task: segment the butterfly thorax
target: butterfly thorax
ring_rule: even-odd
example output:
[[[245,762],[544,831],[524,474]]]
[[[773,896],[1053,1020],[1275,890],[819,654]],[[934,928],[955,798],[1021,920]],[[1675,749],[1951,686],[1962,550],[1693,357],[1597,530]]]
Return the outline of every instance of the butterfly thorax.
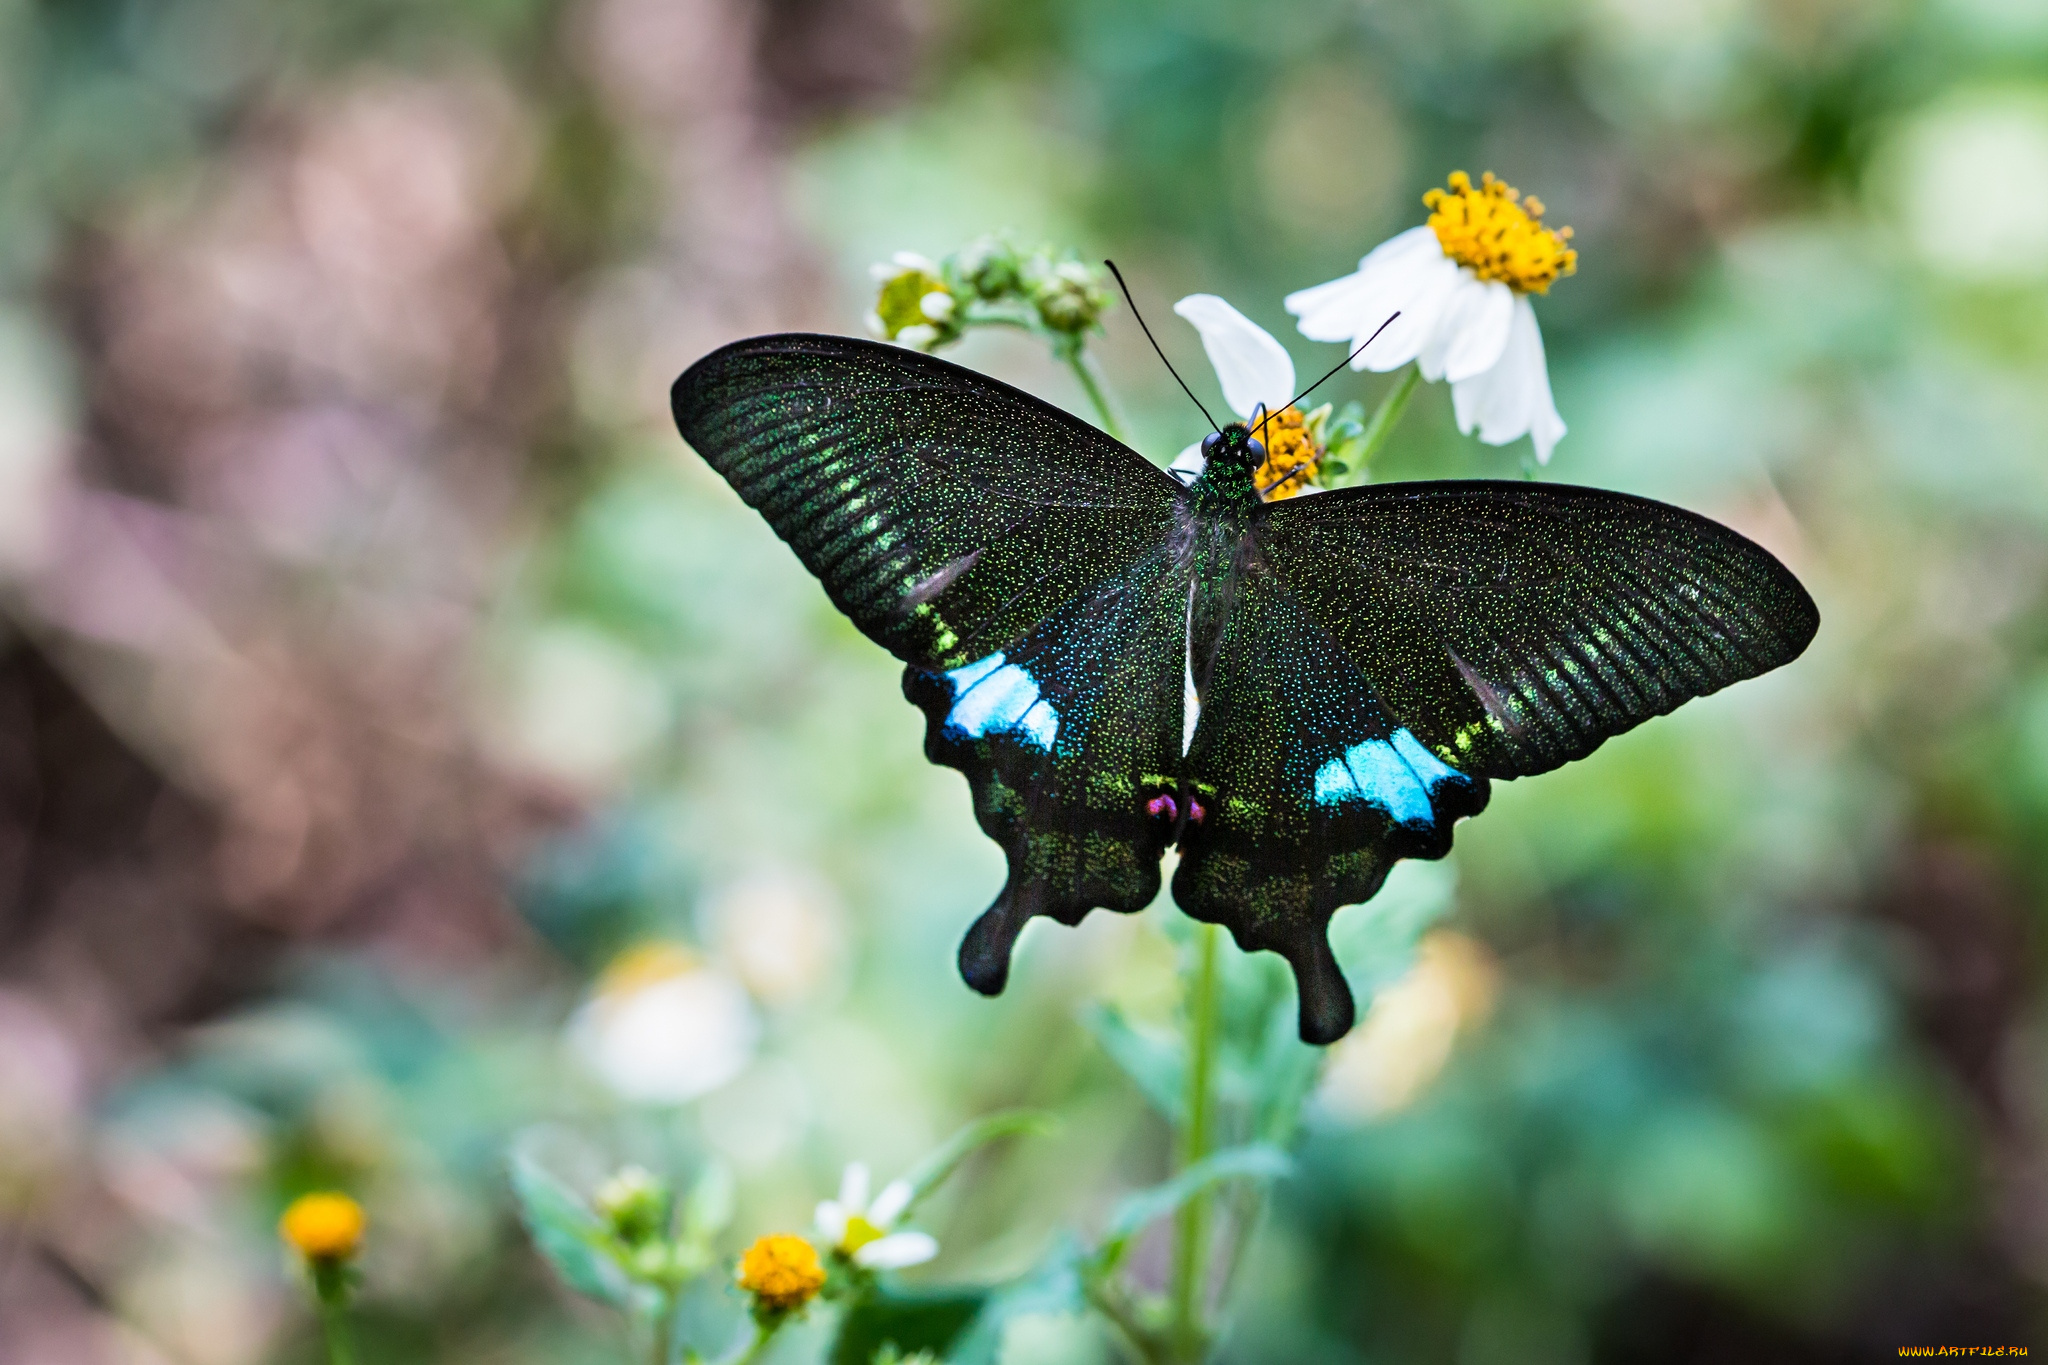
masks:
[[[1251,436],[1246,424],[1234,423],[1204,439],[1202,447],[1206,462],[1203,472],[1191,487],[1197,513],[1205,518],[1247,512],[1261,502],[1253,476],[1267,455],[1263,444]]]

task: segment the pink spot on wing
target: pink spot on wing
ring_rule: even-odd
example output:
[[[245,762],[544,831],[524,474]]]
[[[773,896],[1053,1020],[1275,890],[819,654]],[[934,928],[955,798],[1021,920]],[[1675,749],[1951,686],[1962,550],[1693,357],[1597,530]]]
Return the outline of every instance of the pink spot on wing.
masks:
[[[1146,808],[1148,815],[1169,820],[1176,819],[1178,811],[1177,804],[1172,796],[1163,794],[1155,797],[1148,801]]]
[[[1198,824],[1202,823],[1205,817],[1206,811],[1199,801],[1190,799],[1189,817],[1192,822]]]

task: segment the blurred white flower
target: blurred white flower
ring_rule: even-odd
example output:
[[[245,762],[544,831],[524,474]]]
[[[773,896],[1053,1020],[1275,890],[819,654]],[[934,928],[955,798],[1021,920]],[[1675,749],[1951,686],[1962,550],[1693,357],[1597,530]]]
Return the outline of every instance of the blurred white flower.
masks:
[[[1576,254],[1567,244],[1571,230],[1544,226],[1540,199],[1522,196],[1488,173],[1476,188],[1462,171],[1450,176],[1450,190],[1431,190],[1424,201],[1433,210],[1428,223],[1398,234],[1361,259],[1357,272],[1286,296],[1285,305],[1305,337],[1363,347],[1351,361],[1353,368],[1387,372],[1414,361],[1425,379],[1450,382],[1460,430],[1496,446],[1530,435],[1539,461],[1546,462],[1566,428],[1553,403],[1540,332],[1529,297],[1575,269]]]
[[[1912,246],[1936,271],[1977,284],[2048,277],[2048,97],[2033,91],[1984,90],[1953,95],[1904,124],[1879,153],[1876,181],[1887,187],[1898,218]]]
[[[716,893],[705,910],[707,928],[723,960],[758,999],[772,1005],[791,1006],[818,992],[837,966],[843,947],[840,903],[829,885],[813,874],[788,869],[772,868],[756,871]]]
[[[612,1089],[630,1101],[654,1104],[680,1104],[718,1088],[740,1074],[752,1059],[759,1027],[744,989],[727,975],[701,964],[688,950],[671,943],[654,942],[621,953],[601,976],[591,998],[570,1021],[567,1036],[572,1050]]]
[[[907,1210],[913,1196],[912,1186],[903,1178],[891,1182],[869,1203],[870,1177],[865,1163],[855,1162],[845,1167],[838,1199],[820,1202],[816,1211],[816,1226],[821,1236],[838,1253],[862,1268],[874,1270],[907,1268],[931,1260],[940,1249],[934,1237],[920,1231],[891,1231]]]
[[[1408,972],[1376,995],[1362,1025],[1332,1047],[1319,1094],[1323,1107],[1340,1116],[1359,1121],[1395,1111],[1410,1105],[1446,1065],[1458,1034],[1484,1020],[1491,1011],[1497,988],[1498,971],[1485,947],[1467,936],[1440,930],[1423,938],[1415,962]]]
[[[1263,420],[1253,431],[1269,452],[1254,480],[1269,500],[1322,491],[1312,481],[1321,452],[1299,411],[1290,405],[1295,394],[1296,372],[1290,356],[1278,340],[1218,295],[1194,293],[1178,301],[1173,310],[1197,329],[1230,409],[1249,423],[1256,416]],[[1185,448],[1168,468],[1182,483],[1192,483],[1206,466],[1199,442]]]

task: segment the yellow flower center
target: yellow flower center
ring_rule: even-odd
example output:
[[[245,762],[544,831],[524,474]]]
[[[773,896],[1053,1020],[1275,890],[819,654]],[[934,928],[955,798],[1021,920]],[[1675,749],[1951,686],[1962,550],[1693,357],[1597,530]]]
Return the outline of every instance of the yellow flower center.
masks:
[[[761,1308],[774,1312],[789,1312],[801,1307],[819,1292],[827,1276],[815,1249],[805,1238],[789,1234],[768,1234],[756,1240],[741,1256],[738,1286],[753,1297]]]
[[[941,279],[920,269],[905,268],[883,282],[879,290],[875,310],[889,338],[896,338],[907,328],[932,325],[934,319],[924,308],[924,299],[934,293],[951,298],[950,292]]]
[[[316,1260],[337,1260],[352,1256],[360,1246],[366,1227],[366,1217],[360,1205],[347,1195],[333,1192],[305,1194],[294,1201],[284,1212],[278,1226],[280,1237],[304,1256]]]
[[[698,960],[687,948],[671,942],[648,941],[622,951],[608,963],[596,981],[596,993],[601,996],[622,997],[669,979],[685,975],[697,968]]]
[[[883,1230],[863,1216],[855,1215],[848,1219],[846,1228],[840,1240],[838,1248],[843,1254],[851,1256],[863,1247],[884,1237]]]
[[[1293,497],[1305,491],[1315,476],[1323,452],[1309,433],[1305,416],[1293,405],[1265,417],[1263,424],[1255,417],[1251,423],[1251,434],[1265,445],[1267,457],[1254,474],[1254,482],[1263,500],[1270,501]]]
[[[1482,281],[1501,281],[1522,294],[1545,294],[1553,281],[1575,271],[1577,252],[1568,246],[1572,228],[1549,229],[1540,221],[1545,207],[1534,195],[1525,197],[1487,171],[1477,188],[1463,170],[1449,176],[1449,189],[1431,189],[1423,199],[1432,212],[1428,221],[1447,256],[1468,268]]]

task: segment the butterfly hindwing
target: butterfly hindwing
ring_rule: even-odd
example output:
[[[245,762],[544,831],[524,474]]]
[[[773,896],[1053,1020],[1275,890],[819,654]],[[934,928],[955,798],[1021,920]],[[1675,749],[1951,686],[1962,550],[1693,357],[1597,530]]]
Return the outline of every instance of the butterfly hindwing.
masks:
[[[1380,705],[1372,683],[1295,602],[1285,583],[1253,558],[1237,574],[1202,693],[1200,716],[1187,757],[1188,786],[1201,817],[1185,828],[1173,890],[1176,902],[1192,916],[1226,925],[1241,948],[1279,951],[1294,969],[1299,989],[1302,1036],[1312,1042],[1333,1042],[1351,1027],[1354,1002],[1327,944],[1327,923],[1336,909],[1371,898],[1397,858],[1440,858],[1450,850],[1452,823],[1484,809],[1489,783],[1446,765]]]
[[[1133,913],[1149,904],[1159,889],[1161,855],[1172,839],[1182,723],[1181,675],[1187,574],[1168,546],[1065,605],[1019,641],[954,670],[906,669],[904,692],[927,713],[926,756],[968,775],[978,823],[1007,853],[1008,877],[1002,891],[960,945],[959,966],[968,983],[988,995],[1003,989],[1016,936],[1034,914],[1072,925],[1095,906]]]

